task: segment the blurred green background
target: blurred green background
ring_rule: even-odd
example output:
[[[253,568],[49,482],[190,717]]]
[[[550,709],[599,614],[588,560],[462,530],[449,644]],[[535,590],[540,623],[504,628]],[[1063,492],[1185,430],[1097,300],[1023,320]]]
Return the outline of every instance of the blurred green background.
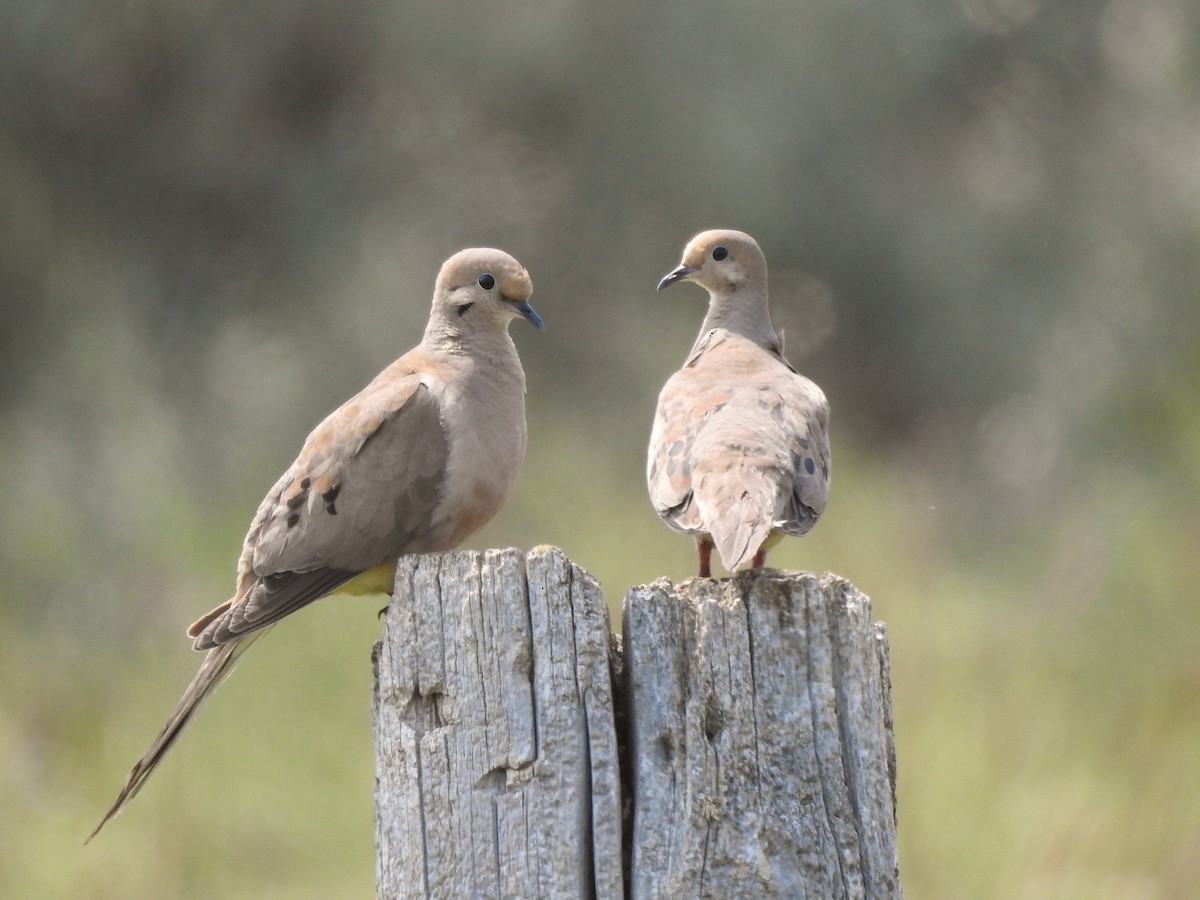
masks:
[[[902,878],[910,898],[1184,898],[1200,883],[1200,310],[1200,8],[1184,0],[968,0],[418,4],[346,2],[8,2],[0,8],[0,710],[0,892],[5,897],[372,897],[373,891],[369,656],[380,598],[317,605],[290,619],[252,652],[128,810],[85,850],[81,844],[197,667],[182,629],[230,592],[239,544],[256,505],[317,421],[420,337],[438,264],[461,246],[499,245],[530,268],[546,333],[513,323],[529,382],[530,455],[513,502],[470,547],[558,544],[599,578],[615,610],[627,585],[693,574],[693,547],[656,520],[643,493],[643,458],[657,389],[685,356],[703,315],[701,290],[653,291],[692,233],[711,227],[743,228],[758,237],[771,265],[774,314],[795,364],[825,387],[833,405],[834,479],[828,512],[811,536],[779,546],[773,565],[839,572],[869,594],[892,635]]]

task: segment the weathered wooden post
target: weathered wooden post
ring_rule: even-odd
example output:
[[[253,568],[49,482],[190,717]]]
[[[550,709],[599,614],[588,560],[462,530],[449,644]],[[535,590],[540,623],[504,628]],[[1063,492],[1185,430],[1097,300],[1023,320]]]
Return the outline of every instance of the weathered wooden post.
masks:
[[[461,552],[401,559],[395,594],[376,653],[376,819],[379,897],[398,897],[899,897],[886,631],[870,621],[869,601],[841,578],[765,570],[721,580],[658,581],[627,592],[623,651],[611,639],[597,583],[554,548],[538,548],[524,557],[516,551]],[[619,771],[618,742],[628,757]]]
[[[634,792],[631,883],[633,897],[900,897],[895,838],[894,770],[886,631],[871,622],[869,600],[841,578],[767,570],[742,573],[728,580],[693,579],[677,587],[665,580],[629,590],[625,607],[625,668]]]
[[[379,897],[619,897],[622,892],[620,781],[610,679],[608,618],[597,583],[554,548],[538,548],[524,556],[517,551],[459,552],[401,558],[396,588],[375,653],[375,695],[377,888]]]

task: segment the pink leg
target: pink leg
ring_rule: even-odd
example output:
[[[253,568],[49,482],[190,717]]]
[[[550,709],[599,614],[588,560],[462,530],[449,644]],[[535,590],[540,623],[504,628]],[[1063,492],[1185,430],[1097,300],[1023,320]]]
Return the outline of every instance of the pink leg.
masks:
[[[764,566],[767,552],[766,548],[762,547],[754,556],[752,562],[752,568],[759,569]]]
[[[713,545],[710,541],[702,539],[697,539],[697,545],[699,560],[699,576],[703,578],[711,578],[711,567],[710,562]]]

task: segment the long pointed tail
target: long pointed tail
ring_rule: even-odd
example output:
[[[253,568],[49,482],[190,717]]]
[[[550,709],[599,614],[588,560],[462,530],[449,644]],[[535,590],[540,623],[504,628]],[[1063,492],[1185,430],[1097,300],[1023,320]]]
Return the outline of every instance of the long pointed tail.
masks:
[[[90,842],[109,820],[116,816],[136,794],[189,722],[204,699],[230,674],[238,660],[255,641],[266,634],[269,628],[248,635],[242,639],[218,646],[207,653],[199,669],[161,731],[149,748],[133,767],[114,803],[84,843]]]

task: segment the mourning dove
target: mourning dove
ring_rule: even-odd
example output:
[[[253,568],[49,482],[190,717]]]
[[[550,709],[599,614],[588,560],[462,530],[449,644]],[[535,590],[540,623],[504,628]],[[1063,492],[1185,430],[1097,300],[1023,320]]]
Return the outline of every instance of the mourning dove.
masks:
[[[705,231],[688,242],[680,265],[658,283],[659,290],[681,281],[693,281],[709,291],[709,308],[700,333],[683,367],[668,380],[659,397],[648,453],[647,481],[653,507],[671,528],[697,537],[700,577],[711,577],[710,556],[714,544],[725,567],[731,572],[749,563],[754,569],[763,566],[767,550],[784,534],[802,535],[810,530],[825,507],[829,481],[828,403],[821,389],[787,363],[769,315],[766,259],[755,240],[741,231]]]
[[[513,257],[496,249],[468,249],[451,256],[438,273],[429,321],[421,343],[397,360],[312,430],[297,458],[264,499],[251,523],[238,563],[235,594],[187,629],[195,648],[208,654],[159,736],[132,769],[117,799],[88,840],[135,795],[204,699],[226,677],[245,650],[278,620],[331,593],[389,592],[396,561],[400,555],[454,549],[499,512],[512,490],[526,450],[525,376],[507,325],[521,315],[540,329],[543,323],[528,302],[532,287],[528,273]]]

